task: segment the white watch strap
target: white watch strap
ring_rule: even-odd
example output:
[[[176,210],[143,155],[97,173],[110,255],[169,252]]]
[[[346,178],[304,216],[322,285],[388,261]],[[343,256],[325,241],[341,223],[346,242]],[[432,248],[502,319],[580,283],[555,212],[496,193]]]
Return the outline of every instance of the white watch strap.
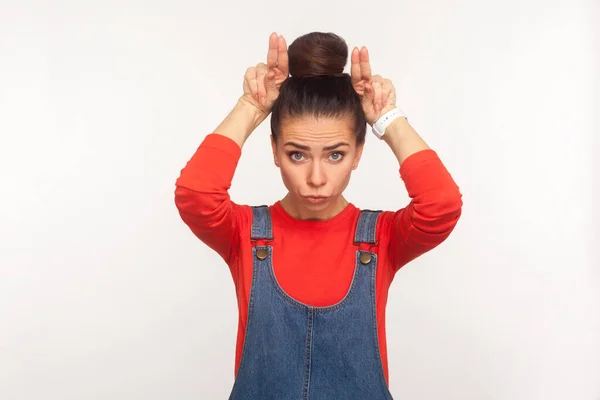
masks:
[[[402,110],[396,107],[380,117],[377,121],[373,124],[372,129],[373,132],[377,138],[381,139],[385,133],[386,128],[390,125],[392,121],[399,117],[406,116],[402,111]]]

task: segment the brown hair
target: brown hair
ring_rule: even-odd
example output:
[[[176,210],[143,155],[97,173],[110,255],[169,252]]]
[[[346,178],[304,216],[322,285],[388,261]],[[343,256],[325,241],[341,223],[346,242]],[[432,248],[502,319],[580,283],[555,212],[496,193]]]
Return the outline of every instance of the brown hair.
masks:
[[[353,121],[357,145],[364,143],[366,128],[366,120],[362,106],[360,97],[353,88],[350,75],[343,72],[348,58],[348,46],[342,38],[332,33],[312,32],[298,38],[288,47],[289,69],[291,76],[284,81],[280,88],[280,93],[272,108],[271,123],[271,129],[274,141],[279,136],[283,119],[308,116],[318,117],[341,118],[350,117]]]

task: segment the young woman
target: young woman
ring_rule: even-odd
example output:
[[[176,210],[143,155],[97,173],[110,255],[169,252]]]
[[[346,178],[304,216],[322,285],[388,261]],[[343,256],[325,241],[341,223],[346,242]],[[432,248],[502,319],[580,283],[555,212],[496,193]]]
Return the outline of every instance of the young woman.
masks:
[[[408,262],[442,243],[452,231],[461,213],[462,199],[459,189],[437,155],[414,130],[396,106],[396,93],[391,81],[371,73],[367,48],[354,48],[351,54],[351,75],[343,73],[349,50],[343,39],[331,33],[314,32],[297,38],[287,49],[285,38],[274,33],[270,35],[267,61],[246,70],[242,96],[225,120],[205,138],[176,181],[175,201],[182,218],[196,236],[224,259],[233,275],[239,308],[235,379],[230,399],[353,399],[368,400],[389,399],[385,315],[388,290],[396,272]],[[368,123],[398,158],[400,176],[412,201],[396,211],[359,210],[342,195],[361,158]],[[234,203],[227,194],[245,141],[270,113],[274,163],[280,170],[288,195],[270,206],[253,207]],[[365,186],[381,184],[376,176]]]

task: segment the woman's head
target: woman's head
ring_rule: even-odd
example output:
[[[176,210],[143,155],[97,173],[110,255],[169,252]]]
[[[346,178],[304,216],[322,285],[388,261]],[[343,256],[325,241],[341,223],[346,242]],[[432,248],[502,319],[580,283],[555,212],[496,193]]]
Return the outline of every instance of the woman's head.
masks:
[[[288,48],[290,77],[281,85],[279,95],[272,108],[271,123],[273,152],[276,164],[281,168],[283,181],[289,192],[287,200],[298,215],[321,219],[330,217],[337,212],[343,201],[342,194],[348,184],[352,170],[358,166],[365,138],[366,122],[360,97],[353,88],[350,76],[343,72],[348,56],[348,48],[344,40],[334,34],[315,32],[297,38]],[[323,197],[320,201],[311,196]]]

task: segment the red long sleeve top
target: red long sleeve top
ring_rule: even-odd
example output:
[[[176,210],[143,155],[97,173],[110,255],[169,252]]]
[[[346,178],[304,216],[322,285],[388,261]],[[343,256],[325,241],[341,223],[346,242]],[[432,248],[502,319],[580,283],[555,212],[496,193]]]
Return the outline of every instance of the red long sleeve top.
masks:
[[[252,263],[250,234],[252,215],[250,206],[233,203],[228,193],[241,153],[240,147],[232,140],[214,132],[206,137],[182,171],[176,182],[175,203],[184,222],[199,239],[219,254],[228,265],[235,284],[239,313],[234,375],[238,370],[243,346],[252,278]],[[378,267],[376,277],[376,301],[378,336],[385,378],[389,385],[385,323],[385,310],[389,288],[395,274],[405,264],[443,242],[454,228],[461,214],[462,196],[457,186],[434,150],[426,149],[410,156],[401,164],[399,172],[411,199],[408,205],[395,211],[383,211],[377,224],[378,254]],[[292,217],[276,201],[271,207],[274,240],[271,244],[279,250],[274,252],[273,264],[274,272],[281,287],[291,296],[299,301],[312,306],[327,306],[339,302],[349,290],[355,266],[355,248],[352,244],[355,227],[361,210],[351,204],[333,218],[323,221],[299,220]]]

